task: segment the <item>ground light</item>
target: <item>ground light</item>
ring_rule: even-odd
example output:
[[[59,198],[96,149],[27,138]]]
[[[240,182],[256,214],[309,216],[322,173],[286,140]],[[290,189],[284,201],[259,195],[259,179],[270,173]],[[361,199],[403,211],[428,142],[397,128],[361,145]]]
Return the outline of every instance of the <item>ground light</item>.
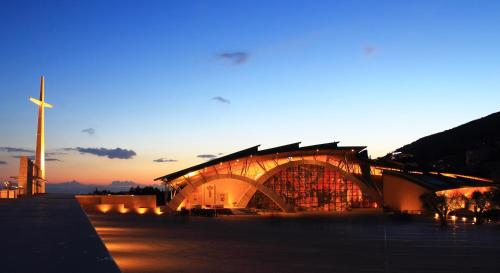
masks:
[[[129,212],[129,209],[124,207],[121,207],[119,210],[119,211],[121,214],[125,214]]]
[[[160,210],[162,209],[158,207],[154,209],[154,213],[157,215],[161,215],[164,213]]]
[[[102,205],[98,205],[97,208],[100,212],[104,213],[104,214],[111,210],[112,206],[110,205],[104,204],[100,204]]]
[[[136,212],[141,215],[145,214],[148,210],[148,208],[140,207],[141,208],[136,208]]]

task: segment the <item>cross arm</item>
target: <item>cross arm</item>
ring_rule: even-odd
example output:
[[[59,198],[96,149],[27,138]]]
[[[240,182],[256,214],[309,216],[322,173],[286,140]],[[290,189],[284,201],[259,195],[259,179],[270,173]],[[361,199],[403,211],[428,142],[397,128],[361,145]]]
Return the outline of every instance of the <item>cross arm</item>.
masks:
[[[50,104],[46,102],[43,102],[39,100],[32,97],[29,97],[29,100],[34,103],[38,105],[39,106],[41,106],[43,103],[43,107],[52,108],[53,108],[53,105]]]

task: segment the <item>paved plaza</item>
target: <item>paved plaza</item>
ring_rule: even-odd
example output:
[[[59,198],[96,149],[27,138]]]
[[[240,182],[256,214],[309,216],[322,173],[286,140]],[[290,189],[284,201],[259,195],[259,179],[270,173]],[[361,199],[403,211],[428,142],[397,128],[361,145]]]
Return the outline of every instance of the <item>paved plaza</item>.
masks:
[[[0,199],[0,273],[28,273],[32,272],[41,273],[109,273],[120,272],[118,268],[106,249],[78,203],[72,195],[54,194],[48,194],[31,198],[9,199]]]
[[[354,215],[348,216],[299,217],[228,216],[215,218],[162,216],[129,214],[125,215],[93,214],[89,217],[123,273],[170,272],[416,272],[498,272],[498,254],[500,250],[500,228],[494,225],[477,226],[460,222],[443,229],[430,219],[420,219],[410,222],[398,222],[383,215],[361,216]]]

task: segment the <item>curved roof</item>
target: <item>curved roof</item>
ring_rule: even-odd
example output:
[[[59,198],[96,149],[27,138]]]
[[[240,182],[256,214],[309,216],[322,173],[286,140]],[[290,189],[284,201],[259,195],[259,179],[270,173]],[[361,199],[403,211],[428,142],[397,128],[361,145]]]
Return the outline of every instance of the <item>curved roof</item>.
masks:
[[[224,162],[238,159],[250,156],[263,156],[281,153],[289,153],[311,151],[328,150],[339,151],[337,152],[353,151],[357,153],[364,151],[367,146],[338,146],[338,142],[325,143],[321,144],[300,147],[300,141],[295,143],[289,144],[272,148],[261,150],[259,150],[260,145],[258,145],[229,154],[188,168],[165,175],[154,179],[155,181],[160,180],[172,180],[197,170]]]

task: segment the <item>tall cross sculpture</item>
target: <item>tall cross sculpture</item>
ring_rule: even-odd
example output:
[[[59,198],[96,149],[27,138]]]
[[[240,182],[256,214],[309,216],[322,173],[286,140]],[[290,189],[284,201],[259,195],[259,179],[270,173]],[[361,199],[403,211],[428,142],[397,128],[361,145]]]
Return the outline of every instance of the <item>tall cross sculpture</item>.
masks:
[[[39,100],[32,97],[28,97],[30,101],[38,105],[38,120],[37,137],[36,148],[35,163],[37,166],[39,171],[37,175],[37,178],[44,180],[46,179],[45,174],[45,149],[44,120],[44,108],[53,108],[53,106],[45,101],[44,88],[44,76],[41,76],[40,95]],[[42,182],[39,189],[36,190],[40,193],[45,193],[45,184],[46,183]]]

